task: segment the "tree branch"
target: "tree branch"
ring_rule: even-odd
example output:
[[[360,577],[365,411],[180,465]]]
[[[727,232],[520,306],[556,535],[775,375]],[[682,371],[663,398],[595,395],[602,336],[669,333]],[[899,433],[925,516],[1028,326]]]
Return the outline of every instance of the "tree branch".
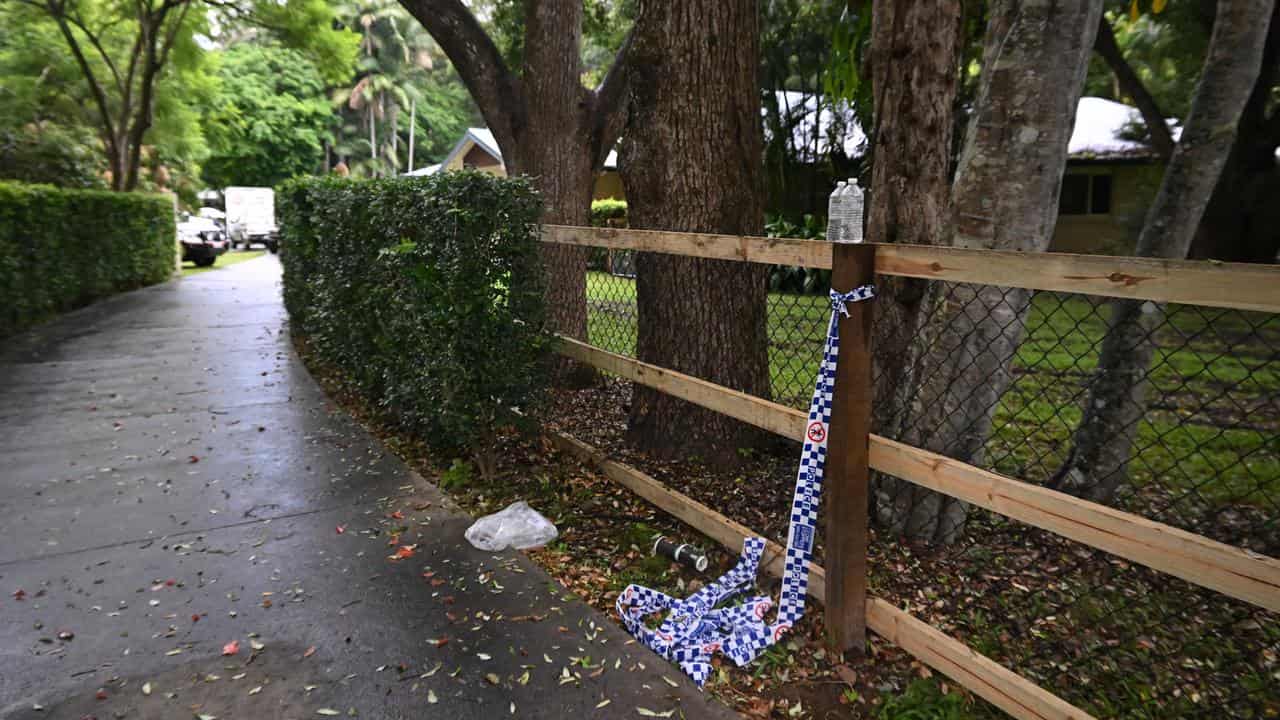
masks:
[[[65,7],[55,2],[48,2],[43,8],[54,19],[87,81],[106,134],[108,150],[118,154],[116,129],[111,117],[109,103],[101,85],[88,62],[65,16]],[[119,178],[113,177],[113,182],[119,182]]]
[[[115,64],[103,46],[95,33],[91,32],[82,19],[75,15],[67,14],[66,18],[68,22],[78,28],[98,53],[109,70],[116,84],[118,90],[123,91],[122,78]]]
[[[594,93],[594,114],[590,140],[594,168],[599,169],[616,143],[625,122],[624,102],[628,80],[628,65],[634,34],[633,29],[627,35],[619,49],[612,64],[601,83]]]
[[[1159,109],[1158,104],[1126,60],[1118,47],[1112,27],[1104,14],[1100,19],[1094,49],[1108,64],[1123,91],[1132,98],[1140,112],[1147,127],[1153,147],[1166,163],[1171,159],[1174,148],[1174,142],[1163,112]]]
[[[502,148],[510,153],[516,148],[516,128],[523,124],[524,100],[519,81],[510,71],[493,41],[467,7],[459,0],[399,0],[400,4],[424,26],[443,50],[456,69]]]

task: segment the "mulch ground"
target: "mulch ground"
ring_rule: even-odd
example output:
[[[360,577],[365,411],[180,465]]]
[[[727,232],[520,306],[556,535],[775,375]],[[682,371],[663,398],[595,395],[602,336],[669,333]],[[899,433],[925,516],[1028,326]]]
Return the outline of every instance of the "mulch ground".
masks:
[[[1106,717],[1280,717],[1280,617],[986,512],[972,512],[964,541],[948,547],[925,547],[872,533],[871,591],[1094,714]],[[737,557],[572,457],[554,451],[544,438],[509,434],[502,439],[495,472],[482,478],[468,462],[434,459],[423,444],[378,419],[339,378],[310,363],[327,390],[409,463],[439,482],[467,511],[480,516],[524,499],[555,522],[562,534],[554,544],[530,554],[566,587],[612,618],[617,594],[632,581],[682,596],[731,567]],[[1000,712],[875,635],[869,636],[866,657],[843,658],[824,647],[820,610],[811,609],[789,638],[744,669],[720,661],[706,690],[750,717],[999,718]],[[743,455],[736,467],[712,466],[696,461],[658,462],[631,451],[624,439],[630,385],[607,379],[595,388],[555,392],[544,415],[547,424],[593,445],[770,538],[784,542],[798,449],[785,443]],[[713,563],[705,575],[649,554],[656,533],[694,543],[707,551]],[[776,593],[776,582],[762,577],[761,590]]]

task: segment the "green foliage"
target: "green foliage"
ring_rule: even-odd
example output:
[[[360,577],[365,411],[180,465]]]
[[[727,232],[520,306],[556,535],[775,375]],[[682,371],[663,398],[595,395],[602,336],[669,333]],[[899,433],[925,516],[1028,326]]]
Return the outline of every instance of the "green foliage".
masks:
[[[775,265],[770,268],[769,286],[770,292],[825,295],[830,285],[830,270],[797,266]],[[819,219],[810,214],[805,214],[799,224],[795,223],[782,216],[770,216],[766,222],[766,234],[770,237],[806,239],[824,239],[826,229]]]
[[[610,226],[617,227],[626,225],[627,211],[627,203],[623,200],[609,198],[605,199],[594,200],[591,205],[591,226],[604,227]]]
[[[902,695],[888,696],[876,715],[878,720],[964,720],[969,717],[964,700],[956,693],[942,694],[935,683],[925,680],[917,680],[910,685]]]
[[[362,181],[322,178],[292,180],[278,191],[284,271],[284,298],[294,329],[306,338],[320,357],[344,371],[386,414],[387,418],[441,452],[468,451],[479,457],[488,450],[497,427],[525,422],[542,389],[550,338],[544,326],[543,279],[537,248],[536,222],[542,207],[528,179],[504,179],[473,171],[423,177]]]
[[[242,186],[274,186],[287,179],[314,171],[320,164],[332,117],[322,75],[313,63],[299,51],[277,47],[240,44],[214,56],[219,64],[217,72],[221,85],[216,101],[203,121],[214,152],[204,165],[203,178],[213,187]]]
[[[68,310],[117,292],[163,281],[173,274],[176,255],[176,236],[172,199],[163,196],[90,190],[65,190],[46,185],[0,182],[0,338],[11,334],[58,312]]]
[[[93,145],[94,139],[91,132],[84,128],[47,123],[41,125],[30,124],[17,128],[0,126],[0,179],[51,184],[63,187],[88,189],[105,187],[102,177],[104,167],[101,155]]]

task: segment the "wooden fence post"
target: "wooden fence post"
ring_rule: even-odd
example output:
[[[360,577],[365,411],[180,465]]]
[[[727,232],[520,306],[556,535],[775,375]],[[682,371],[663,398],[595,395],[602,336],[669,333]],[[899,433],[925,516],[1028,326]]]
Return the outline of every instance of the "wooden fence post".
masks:
[[[866,616],[869,470],[868,460],[871,423],[872,386],[871,330],[872,300],[847,304],[849,317],[841,316],[838,322],[840,341],[830,429],[825,485],[825,558],[826,578],[825,623],[829,645],[838,651],[858,655],[865,653]],[[842,293],[874,281],[875,245],[838,242],[833,245],[832,289]]]

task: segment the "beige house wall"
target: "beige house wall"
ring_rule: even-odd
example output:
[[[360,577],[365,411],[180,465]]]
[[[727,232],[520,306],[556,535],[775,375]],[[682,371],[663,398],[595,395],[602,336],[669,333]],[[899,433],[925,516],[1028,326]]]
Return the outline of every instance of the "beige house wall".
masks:
[[[1126,255],[1131,254],[1147,208],[1158,190],[1164,166],[1153,163],[1071,163],[1066,170],[1068,174],[1110,175],[1112,179],[1111,213],[1105,214],[1075,215],[1059,215],[1049,250],[1053,252]]]

